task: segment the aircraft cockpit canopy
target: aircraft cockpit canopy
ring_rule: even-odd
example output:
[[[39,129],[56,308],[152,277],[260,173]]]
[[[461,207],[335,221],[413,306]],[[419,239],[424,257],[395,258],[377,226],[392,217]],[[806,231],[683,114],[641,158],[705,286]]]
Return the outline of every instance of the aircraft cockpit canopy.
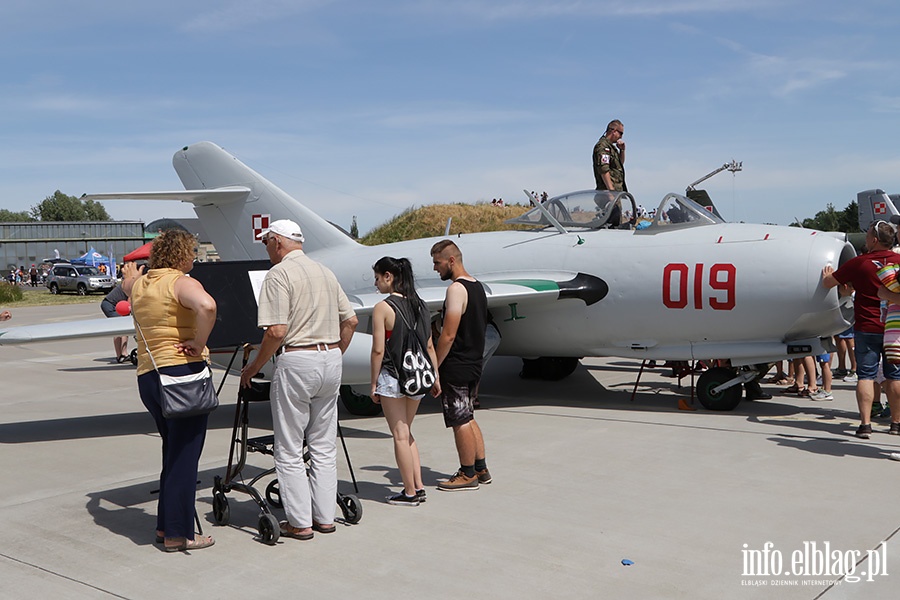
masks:
[[[643,229],[639,229],[638,233],[657,233],[674,229],[694,227],[713,224],[724,223],[722,219],[710,211],[691,200],[678,194],[671,193],[666,195],[658,207],[650,225]]]
[[[505,222],[512,224],[520,224],[547,227],[555,225],[547,218],[547,213],[563,227],[574,227],[591,229],[629,227],[629,221],[636,212],[635,200],[628,192],[615,192],[595,190],[586,190],[566,194],[552,198],[521,215]]]

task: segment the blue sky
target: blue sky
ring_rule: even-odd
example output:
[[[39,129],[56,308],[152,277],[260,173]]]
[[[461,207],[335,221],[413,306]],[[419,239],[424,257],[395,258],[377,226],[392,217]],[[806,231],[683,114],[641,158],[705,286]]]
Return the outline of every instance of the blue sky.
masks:
[[[727,220],[784,223],[812,216],[829,202],[842,209],[862,190],[877,187],[900,194],[900,8],[894,1],[768,0],[493,1],[159,0],[152,2],[5,0],[0,8],[0,208],[26,210],[58,189],[68,194],[181,189],[170,160],[177,148],[205,139],[217,143],[325,217],[347,228],[354,214],[363,233],[410,207],[433,203],[524,200],[523,188],[555,194],[594,187],[589,153],[611,118],[625,122],[627,183],[639,202],[648,208],[731,159],[744,162],[743,173],[721,173],[704,184]],[[194,215],[185,203],[105,202],[114,219],[151,219]]]

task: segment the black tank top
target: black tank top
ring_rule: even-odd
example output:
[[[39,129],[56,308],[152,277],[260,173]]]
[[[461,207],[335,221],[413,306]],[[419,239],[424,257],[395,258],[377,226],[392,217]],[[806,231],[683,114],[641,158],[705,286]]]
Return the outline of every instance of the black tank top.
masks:
[[[486,295],[481,282],[459,279],[455,282],[462,284],[468,293],[466,309],[461,318],[456,337],[449,353],[441,365],[440,370],[440,380],[456,385],[462,385],[479,380],[482,372],[482,360],[485,342],[485,333],[488,317]],[[446,300],[442,312],[446,313]]]

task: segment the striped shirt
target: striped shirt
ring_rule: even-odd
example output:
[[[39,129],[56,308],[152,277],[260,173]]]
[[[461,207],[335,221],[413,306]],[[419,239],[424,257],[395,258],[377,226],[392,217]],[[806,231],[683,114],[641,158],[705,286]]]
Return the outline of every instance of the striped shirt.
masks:
[[[340,340],[340,323],[355,316],[349,301],[333,273],[329,269],[307,257],[302,250],[294,250],[287,254],[280,263],[272,267],[265,277],[260,291],[258,313],[258,326],[286,325],[288,329],[283,343],[288,346],[305,346],[320,343],[334,343]]]

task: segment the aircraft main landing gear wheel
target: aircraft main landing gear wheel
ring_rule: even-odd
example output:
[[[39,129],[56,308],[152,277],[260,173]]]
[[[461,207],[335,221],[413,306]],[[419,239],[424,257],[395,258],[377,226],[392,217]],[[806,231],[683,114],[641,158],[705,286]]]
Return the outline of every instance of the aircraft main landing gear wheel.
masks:
[[[736,373],[731,369],[723,367],[715,367],[704,372],[698,379],[696,385],[697,396],[700,402],[706,409],[714,411],[731,411],[740,403],[742,396],[742,385],[736,385],[716,393],[711,392],[714,388],[734,378]]]
[[[356,393],[349,385],[342,385],[340,388],[340,397],[343,404],[347,411],[356,416],[376,416],[380,414],[382,410],[381,406],[373,402],[368,395]]]
[[[265,490],[265,497],[268,504],[275,508],[283,508],[282,500],[281,500],[279,484],[277,478],[268,484]]]
[[[519,376],[524,379],[537,379],[549,381],[558,381],[572,374],[579,364],[580,357],[540,357],[535,359],[523,359],[523,366]]]
[[[215,523],[220,526],[227,525],[230,520],[230,510],[227,498],[223,492],[219,491],[214,493],[213,500],[213,515]]]
[[[358,523],[362,517],[363,509],[358,498],[352,494],[347,494],[345,495],[340,495],[338,499],[339,505],[342,511],[344,518],[347,523],[354,524]]]
[[[259,518],[258,527],[259,537],[262,542],[269,545],[273,545],[276,544],[280,536],[280,528],[278,520],[273,514],[267,513],[262,513]]]

